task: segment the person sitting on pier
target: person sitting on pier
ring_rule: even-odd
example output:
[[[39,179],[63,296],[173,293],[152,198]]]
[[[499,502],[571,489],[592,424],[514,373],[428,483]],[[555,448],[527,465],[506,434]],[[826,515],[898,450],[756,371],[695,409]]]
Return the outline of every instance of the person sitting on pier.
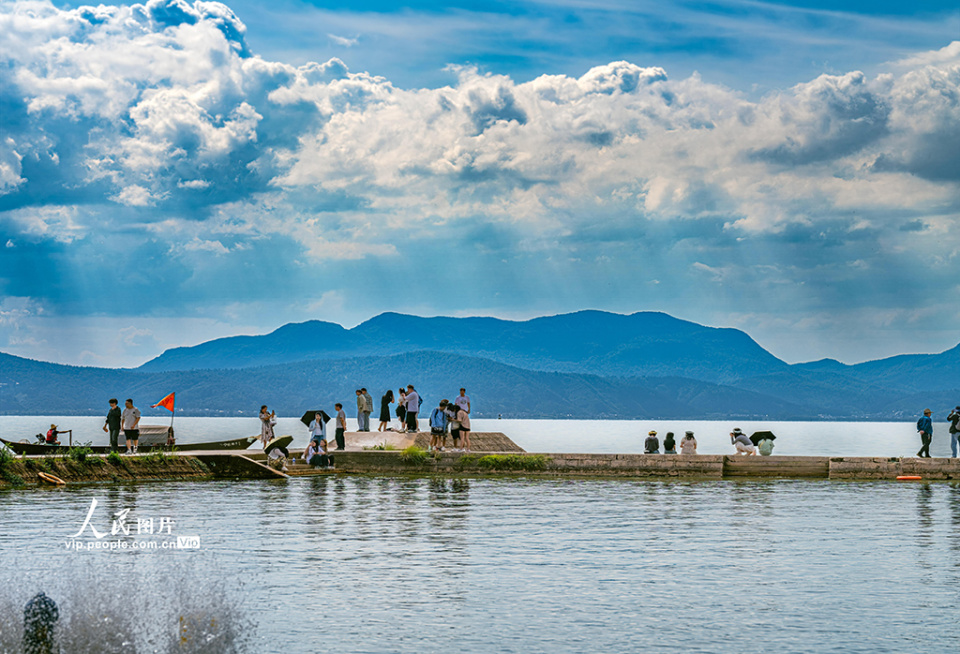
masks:
[[[659,454],[659,448],[660,446],[656,431],[651,430],[648,434],[648,436],[645,440],[644,447],[644,454]]]
[[[325,469],[334,467],[334,457],[328,453],[328,442],[324,439],[317,441],[311,440],[307,450],[304,455],[305,461],[311,466],[315,468],[323,468]]]
[[[756,455],[757,453],[756,447],[752,443],[747,435],[740,430],[740,428],[736,428],[730,433],[731,443],[736,446],[737,454],[744,455]]]
[[[693,455],[697,454],[697,442],[694,436],[694,431],[686,431],[685,435],[680,444],[681,454],[688,455]]]
[[[774,448],[774,441],[768,438],[763,438],[765,439],[760,440],[757,447],[761,456],[771,456]]]
[[[663,444],[664,450],[664,454],[676,454],[676,443],[673,432],[667,432]]]

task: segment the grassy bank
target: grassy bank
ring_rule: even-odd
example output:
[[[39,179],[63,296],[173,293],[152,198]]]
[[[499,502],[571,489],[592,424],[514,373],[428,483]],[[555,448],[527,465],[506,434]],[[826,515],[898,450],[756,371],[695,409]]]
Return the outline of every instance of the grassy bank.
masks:
[[[42,483],[37,473],[47,473],[68,482],[94,482],[131,480],[190,479],[212,477],[212,472],[204,462],[194,457],[174,456],[161,452],[129,457],[112,454],[104,456],[91,454],[83,448],[75,448],[66,455],[18,458],[0,452],[0,489]]]

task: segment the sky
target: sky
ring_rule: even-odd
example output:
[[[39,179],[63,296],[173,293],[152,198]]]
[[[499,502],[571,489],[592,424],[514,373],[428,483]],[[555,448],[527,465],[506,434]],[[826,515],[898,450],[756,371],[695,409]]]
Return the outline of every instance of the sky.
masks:
[[[96,7],[44,0],[0,0],[0,352],[75,365],[134,367],[170,348],[229,335],[267,333],[285,323],[316,319],[352,326],[383,312],[520,319],[580,310],[661,311],[702,324],[743,329],[772,353],[792,363],[828,357],[851,363],[903,353],[943,351],[960,343],[960,8],[952,2],[587,0],[492,2],[273,1],[104,3]]]

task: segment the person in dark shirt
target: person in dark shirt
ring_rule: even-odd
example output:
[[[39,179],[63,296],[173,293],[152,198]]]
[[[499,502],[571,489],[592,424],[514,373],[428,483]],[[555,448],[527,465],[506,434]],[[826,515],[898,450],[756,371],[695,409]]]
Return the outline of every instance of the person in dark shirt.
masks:
[[[933,428],[931,416],[932,412],[929,408],[924,411],[923,416],[917,421],[917,429],[921,438],[921,448],[916,455],[921,458],[931,458],[929,448],[932,440]]]
[[[951,439],[951,450],[953,459],[958,457],[958,449],[960,449],[960,406],[957,406],[948,416],[948,420],[950,423],[949,431]]]
[[[111,452],[118,452],[118,446],[121,421],[121,417],[122,413],[118,405],[118,400],[114,398],[109,399],[110,409],[107,414],[104,426],[103,431],[109,433]]]
[[[676,454],[676,444],[673,432],[668,432],[665,437],[663,444],[665,454]]]
[[[659,441],[656,431],[650,431],[645,441],[644,450],[644,454],[659,454]]]

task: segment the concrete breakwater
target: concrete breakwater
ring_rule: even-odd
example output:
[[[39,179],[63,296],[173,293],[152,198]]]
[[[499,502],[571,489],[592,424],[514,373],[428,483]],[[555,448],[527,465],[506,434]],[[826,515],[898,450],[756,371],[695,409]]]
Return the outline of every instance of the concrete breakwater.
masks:
[[[701,480],[775,478],[855,480],[894,480],[899,476],[918,476],[925,480],[960,480],[960,459],[922,459],[912,458],[787,456],[753,457],[722,455],[681,455],[534,453],[416,453],[389,451],[336,452],[336,472],[370,474],[484,474],[556,477],[619,477],[645,479],[682,479]],[[294,476],[325,473],[302,465],[290,466],[289,475]]]

